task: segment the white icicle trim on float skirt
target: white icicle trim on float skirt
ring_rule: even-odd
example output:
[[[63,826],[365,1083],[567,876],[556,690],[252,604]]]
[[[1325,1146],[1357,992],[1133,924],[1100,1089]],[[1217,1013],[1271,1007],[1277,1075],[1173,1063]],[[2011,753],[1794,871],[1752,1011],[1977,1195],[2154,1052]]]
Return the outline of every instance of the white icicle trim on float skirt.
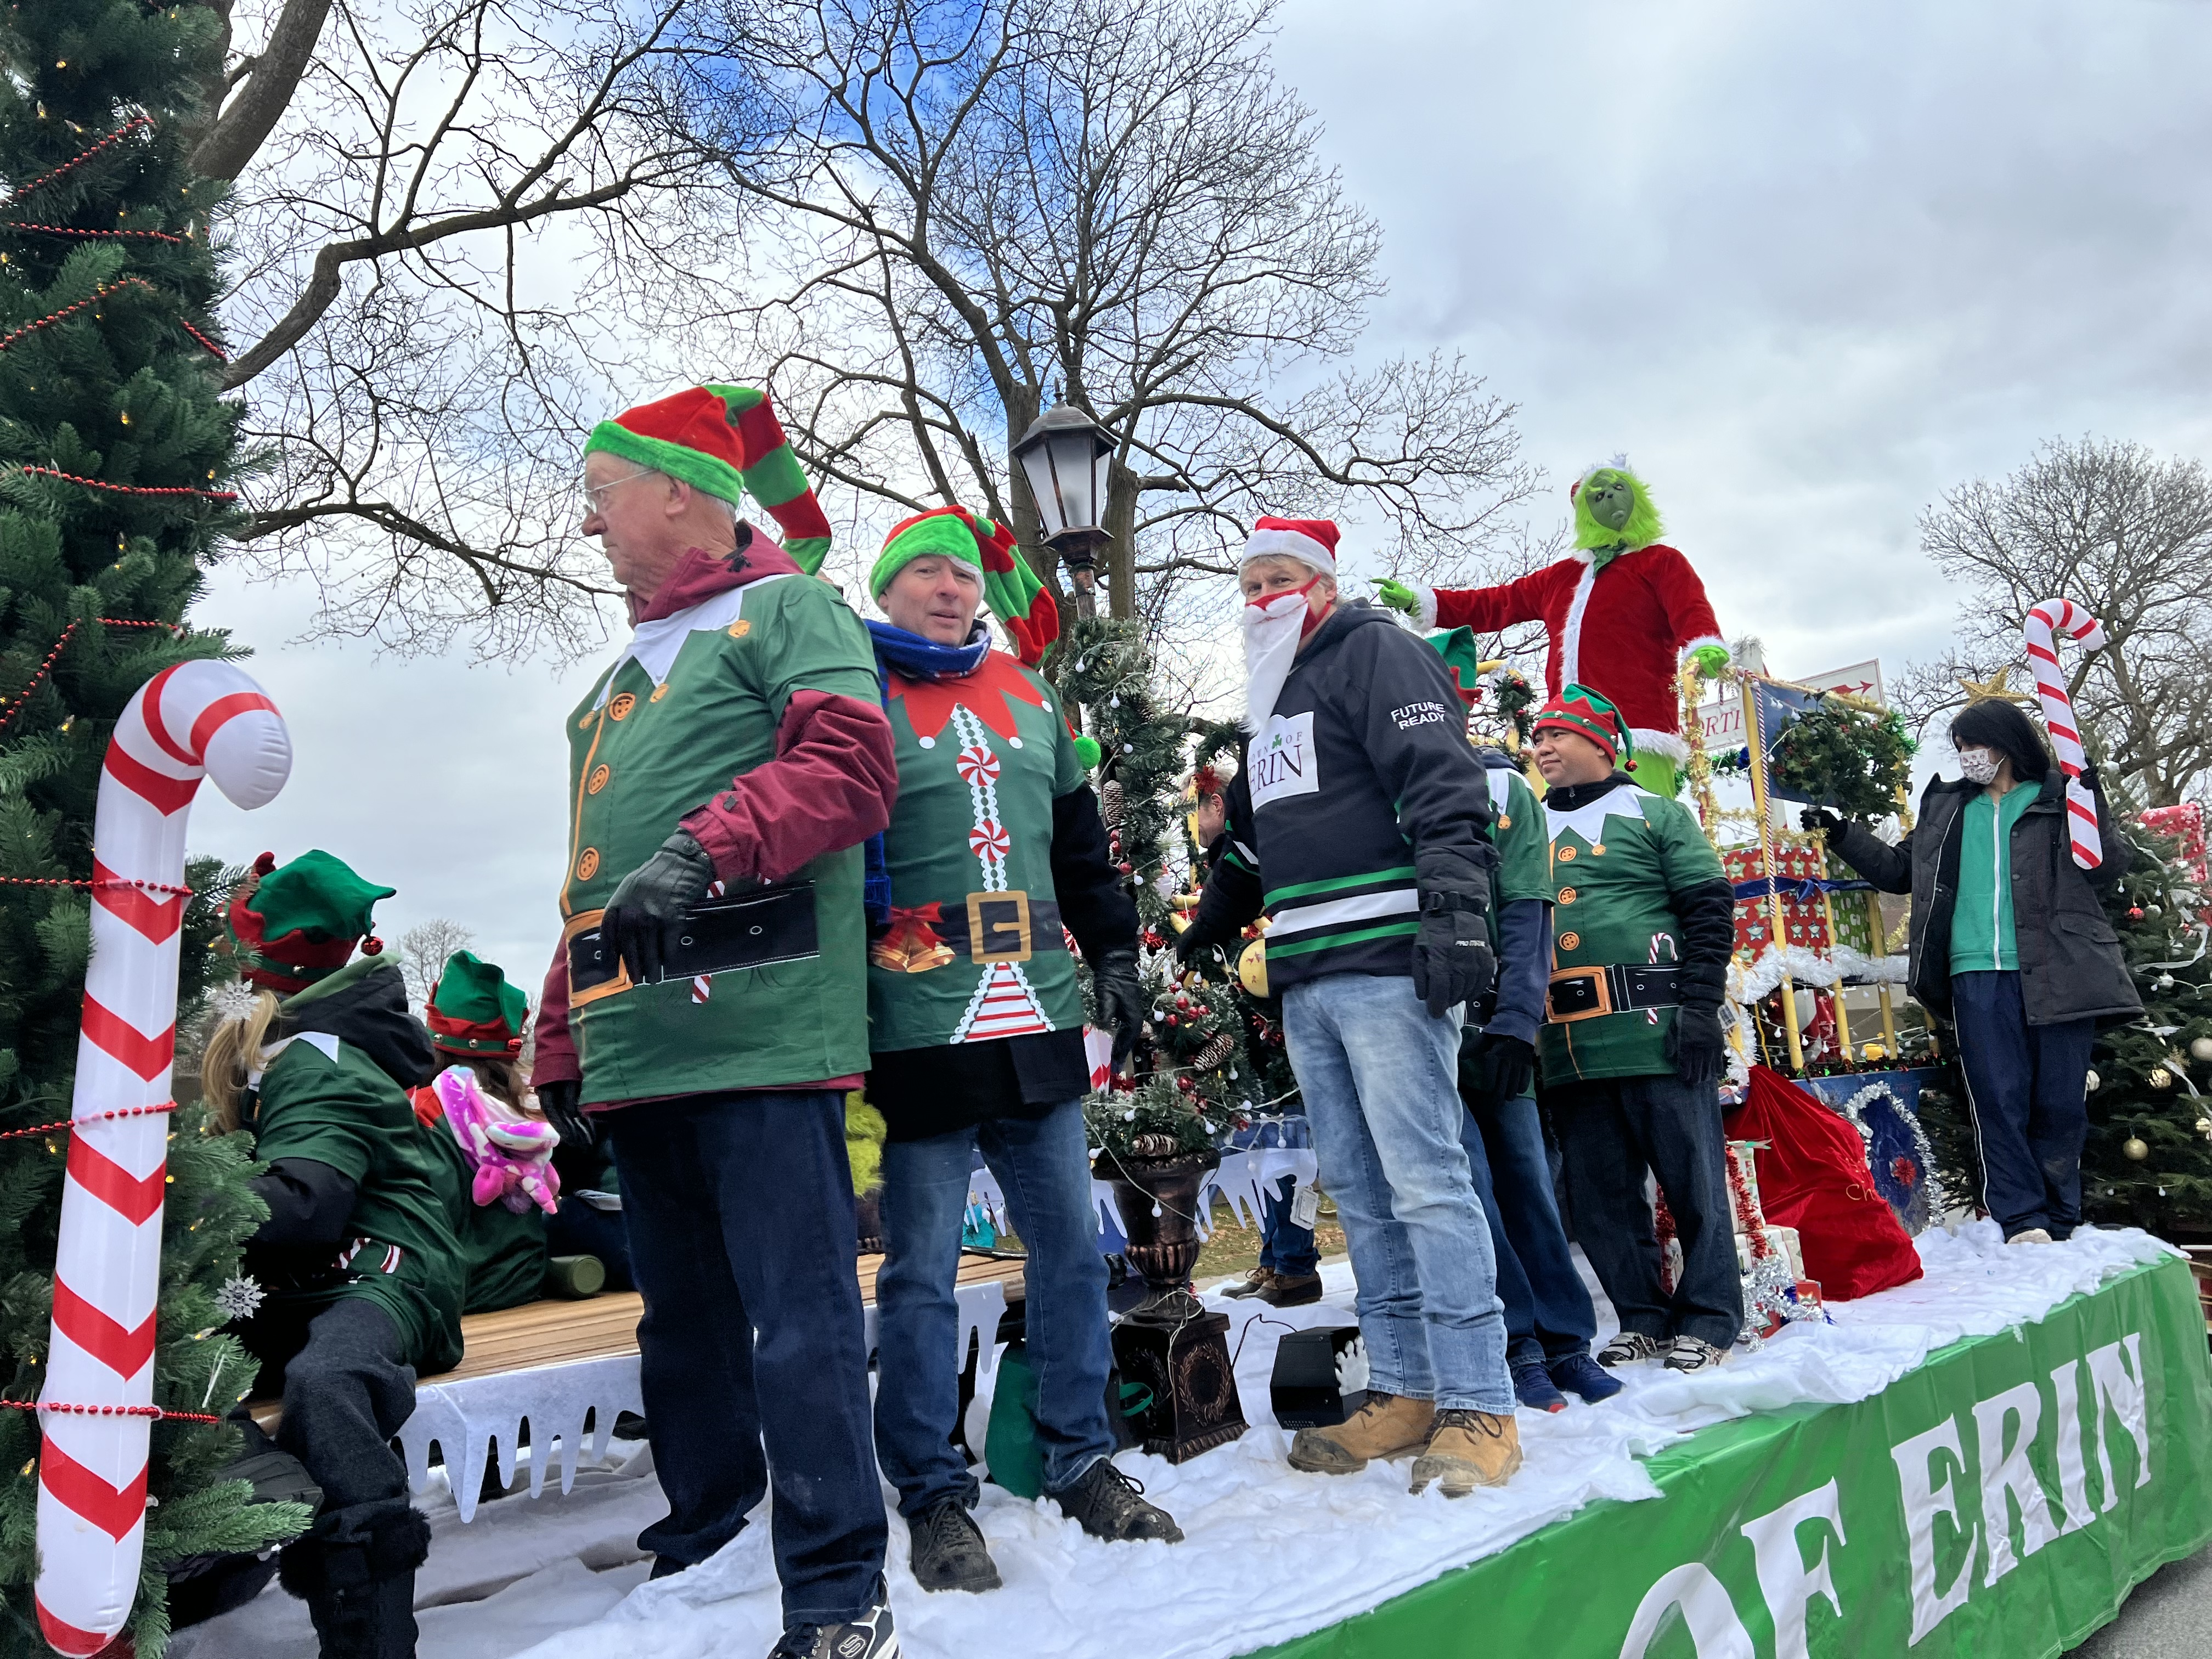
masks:
[[[1824,956],[1803,946],[1768,945],[1748,967],[1732,960],[1729,971],[1729,995],[1732,1001],[1747,1004],[1759,1002],[1779,987],[1785,975],[1793,981],[1827,988],[1839,984],[1904,984],[1907,980],[1909,958],[1902,955],[1875,957],[1843,946]]]

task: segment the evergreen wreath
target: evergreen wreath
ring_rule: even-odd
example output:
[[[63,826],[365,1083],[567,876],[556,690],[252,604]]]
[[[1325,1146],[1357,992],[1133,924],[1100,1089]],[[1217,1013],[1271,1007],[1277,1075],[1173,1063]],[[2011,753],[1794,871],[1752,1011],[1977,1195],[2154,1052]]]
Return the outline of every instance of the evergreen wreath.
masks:
[[[1894,711],[1875,715],[1856,710],[1831,696],[1790,722],[1771,744],[1767,769],[1776,792],[1835,808],[1849,817],[1878,819],[1896,810],[1899,791],[1908,784],[1915,747]]]

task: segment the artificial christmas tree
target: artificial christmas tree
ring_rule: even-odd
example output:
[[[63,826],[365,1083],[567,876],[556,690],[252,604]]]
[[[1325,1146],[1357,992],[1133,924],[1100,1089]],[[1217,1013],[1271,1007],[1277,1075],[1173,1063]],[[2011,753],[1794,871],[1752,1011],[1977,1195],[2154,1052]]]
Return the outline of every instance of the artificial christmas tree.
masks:
[[[68,1116],[88,951],[94,803],[111,730],[133,692],[166,666],[227,652],[224,638],[181,627],[232,506],[238,411],[219,400],[220,331],[209,310],[219,289],[206,218],[216,193],[189,173],[185,130],[219,64],[221,18],[200,4],[154,9],[132,0],[41,0],[0,15],[0,1339],[9,1368],[0,1400],[0,1589],[14,1617],[0,1623],[0,1655],[43,1651],[31,1602],[33,1521],[42,1444],[36,1413],[48,1328],[56,1222],[70,1133],[46,1127]],[[253,1505],[246,1485],[217,1479],[239,1447],[239,1431],[211,1422],[251,1382],[254,1364],[219,1328],[253,1298],[237,1273],[238,1245],[266,1213],[246,1189],[250,1139],[204,1134],[198,1108],[175,1111],[166,1188],[153,1399],[173,1415],[154,1424],[143,1586],[128,1633],[143,1659],[159,1654],[167,1636],[165,1565],[210,1552],[257,1550],[300,1530],[308,1516],[298,1505]],[[202,892],[185,915],[179,1006],[192,1008],[211,976],[216,909]]]

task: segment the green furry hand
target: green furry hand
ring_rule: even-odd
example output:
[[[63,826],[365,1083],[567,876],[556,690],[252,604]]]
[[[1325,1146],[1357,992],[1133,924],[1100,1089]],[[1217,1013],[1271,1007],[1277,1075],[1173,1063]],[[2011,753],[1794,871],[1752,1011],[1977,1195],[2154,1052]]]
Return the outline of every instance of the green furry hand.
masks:
[[[1385,605],[1401,611],[1410,617],[1417,617],[1420,610],[1419,598],[1412,588],[1392,579],[1376,579],[1373,584],[1378,599]]]
[[[1708,679],[1716,678],[1729,665],[1729,654],[1724,647],[1707,645],[1698,647],[1692,653],[1692,659],[1700,675]]]

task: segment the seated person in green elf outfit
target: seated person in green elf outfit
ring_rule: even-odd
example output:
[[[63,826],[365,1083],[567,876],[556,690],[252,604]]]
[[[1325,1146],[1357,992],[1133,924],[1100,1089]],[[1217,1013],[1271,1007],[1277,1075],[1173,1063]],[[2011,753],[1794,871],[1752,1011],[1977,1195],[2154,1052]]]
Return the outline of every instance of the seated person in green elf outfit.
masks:
[[[1050,641],[1057,620],[1009,532],[956,505],[916,516],[893,529],[869,582],[890,623],[871,623],[899,766],[897,801],[883,843],[890,912],[870,949],[871,1098],[887,1124],[880,1210],[887,1256],[876,1279],[879,1340],[876,1452],[910,1530],[913,1573],[924,1590],[990,1590],[1001,1582],[970,1510],[979,1486],[951,1440],[958,1412],[956,1285],[963,1210],[978,1152],[1000,1182],[1028,1253],[1028,1335],[1041,1381],[1036,1410],[1048,1494],[1087,1532],[1105,1540],[1181,1540],[1181,1529],[1116,1468],[1104,1395],[1112,1356],[1081,1100],[1088,1087],[1082,1000],[1065,929],[1091,963],[1102,1024],[1114,1027],[1116,1064],[1132,1049],[1144,1012],[1136,971],[1138,915],[1113,864],[1100,812],[1053,687],[1014,657],[995,651],[977,609],[987,599],[1031,659]]]
[[[283,1551],[282,1583],[307,1601],[325,1659],[382,1659],[414,1652],[413,1576],[428,1548],[429,1525],[410,1504],[404,1466],[389,1442],[413,1411],[416,1374],[448,1370],[459,1360],[466,1267],[450,1216],[450,1164],[413,1114],[407,1093],[435,1070],[428,1034],[409,1012],[403,977],[369,933],[373,905],[394,890],[371,885],[331,854],[313,850],[279,868],[265,852],[232,895],[227,915],[230,948],[252,994],[210,1034],[201,1070],[210,1114],[223,1128],[250,1127],[269,1170],[252,1182],[270,1215],[246,1245],[246,1265],[268,1297],[238,1334],[263,1363],[260,1391],[284,1396],[278,1444],[300,1460],[325,1495],[311,1531]]]

